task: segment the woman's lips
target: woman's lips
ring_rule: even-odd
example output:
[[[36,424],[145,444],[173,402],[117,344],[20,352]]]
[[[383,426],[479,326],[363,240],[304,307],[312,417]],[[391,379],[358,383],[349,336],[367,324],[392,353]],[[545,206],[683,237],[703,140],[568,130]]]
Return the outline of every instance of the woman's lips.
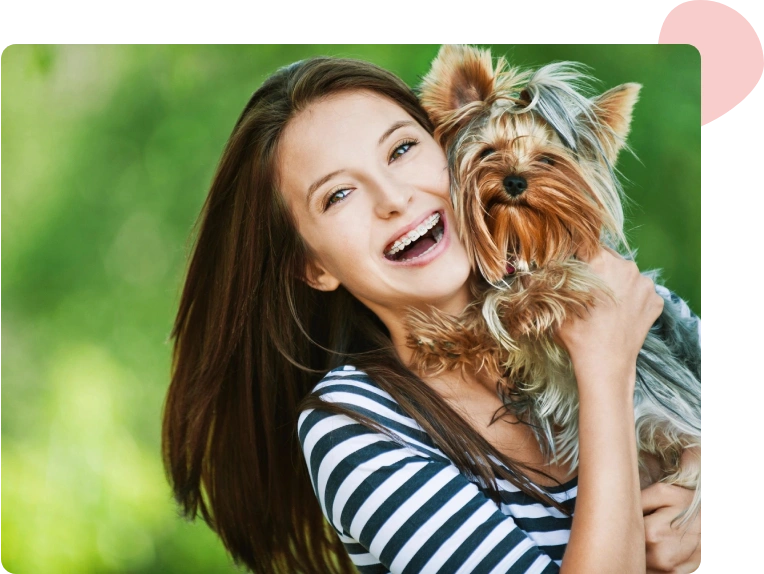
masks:
[[[430,218],[437,214],[441,217],[443,216],[442,211],[436,210],[422,217],[416,221],[406,226],[400,230],[389,240],[384,249],[383,253],[387,253],[394,247],[396,243],[402,240],[407,235],[421,226]]]
[[[391,260],[383,255],[385,261],[391,265],[413,267],[426,265],[435,259],[447,249],[450,244],[449,225],[443,211],[436,212],[440,215],[439,224],[443,225],[443,231],[441,239],[424,253],[416,257],[411,259]]]
[[[398,238],[385,252],[385,256],[394,260],[399,259],[396,254],[403,251],[413,251],[418,249],[420,253],[422,248],[420,245],[422,241],[426,241],[427,236],[430,235],[435,239],[434,234],[438,231],[442,231],[442,225],[439,225],[441,217],[440,212],[435,212],[426,218],[416,227]],[[411,255],[407,258],[415,257],[417,255]],[[437,238],[434,243],[438,242]]]

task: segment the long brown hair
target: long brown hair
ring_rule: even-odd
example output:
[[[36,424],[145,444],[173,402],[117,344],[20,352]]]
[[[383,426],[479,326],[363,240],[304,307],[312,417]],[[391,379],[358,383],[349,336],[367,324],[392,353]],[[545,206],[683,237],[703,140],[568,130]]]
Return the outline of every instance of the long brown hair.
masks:
[[[343,288],[327,293],[313,290],[301,280],[309,253],[277,188],[275,156],[281,134],[290,119],[317,99],[346,90],[370,90],[393,100],[432,134],[432,126],[411,89],[393,74],[367,62],[329,57],[300,61],[276,72],[253,94],[229,138],[196,227],[198,231],[171,337],[174,341],[171,382],[164,409],[162,448],[166,472],[184,516],[193,520],[199,513],[220,537],[234,561],[256,572],[350,572],[355,571],[338,537],[324,519],[301,454],[296,431],[299,410],[316,407],[345,414],[378,431],[385,432],[375,422],[309,395],[311,389],[327,370],[348,362],[365,371],[413,417],[464,473],[485,483],[497,501],[496,477],[507,479],[535,498],[565,509],[530,483],[522,467],[497,451],[420,379],[399,361],[383,323]],[[509,471],[490,459],[490,455],[503,462]]]

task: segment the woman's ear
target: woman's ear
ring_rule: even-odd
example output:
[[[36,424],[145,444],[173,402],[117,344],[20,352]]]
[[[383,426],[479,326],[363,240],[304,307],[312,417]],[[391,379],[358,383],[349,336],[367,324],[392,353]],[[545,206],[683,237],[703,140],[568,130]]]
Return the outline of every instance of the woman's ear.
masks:
[[[319,263],[310,259],[306,265],[305,273],[302,279],[311,287],[320,291],[334,291],[339,287],[340,281],[330,273]]]

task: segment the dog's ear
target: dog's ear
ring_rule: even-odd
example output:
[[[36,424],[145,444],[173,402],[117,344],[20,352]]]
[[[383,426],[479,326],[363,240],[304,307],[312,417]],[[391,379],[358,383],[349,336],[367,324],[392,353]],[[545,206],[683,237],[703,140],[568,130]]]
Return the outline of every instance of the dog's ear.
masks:
[[[595,114],[599,124],[605,128],[603,140],[605,154],[611,163],[615,163],[618,154],[625,144],[630,128],[633,108],[637,101],[641,85],[634,83],[627,83],[607,91],[593,100]]]
[[[444,45],[433,62],[430,70],[424,78],[419,90],[421,103],[434,125],[437,139],[442,143],[467,119],[494,93],[496,73],[492,65],[490,50],[480,50],[471,46],[453,45]]]

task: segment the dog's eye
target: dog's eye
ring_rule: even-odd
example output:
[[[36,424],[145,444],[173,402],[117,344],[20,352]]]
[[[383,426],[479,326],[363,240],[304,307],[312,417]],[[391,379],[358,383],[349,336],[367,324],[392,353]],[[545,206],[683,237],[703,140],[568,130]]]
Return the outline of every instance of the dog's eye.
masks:
[[[480,159],[483,159],[494,153],[496,151],[492,148],[485,148],[480,154]]]
[[[555,164],[554,160],[546,156],[544,156],[539,159],[539,162],[551,166]]]

